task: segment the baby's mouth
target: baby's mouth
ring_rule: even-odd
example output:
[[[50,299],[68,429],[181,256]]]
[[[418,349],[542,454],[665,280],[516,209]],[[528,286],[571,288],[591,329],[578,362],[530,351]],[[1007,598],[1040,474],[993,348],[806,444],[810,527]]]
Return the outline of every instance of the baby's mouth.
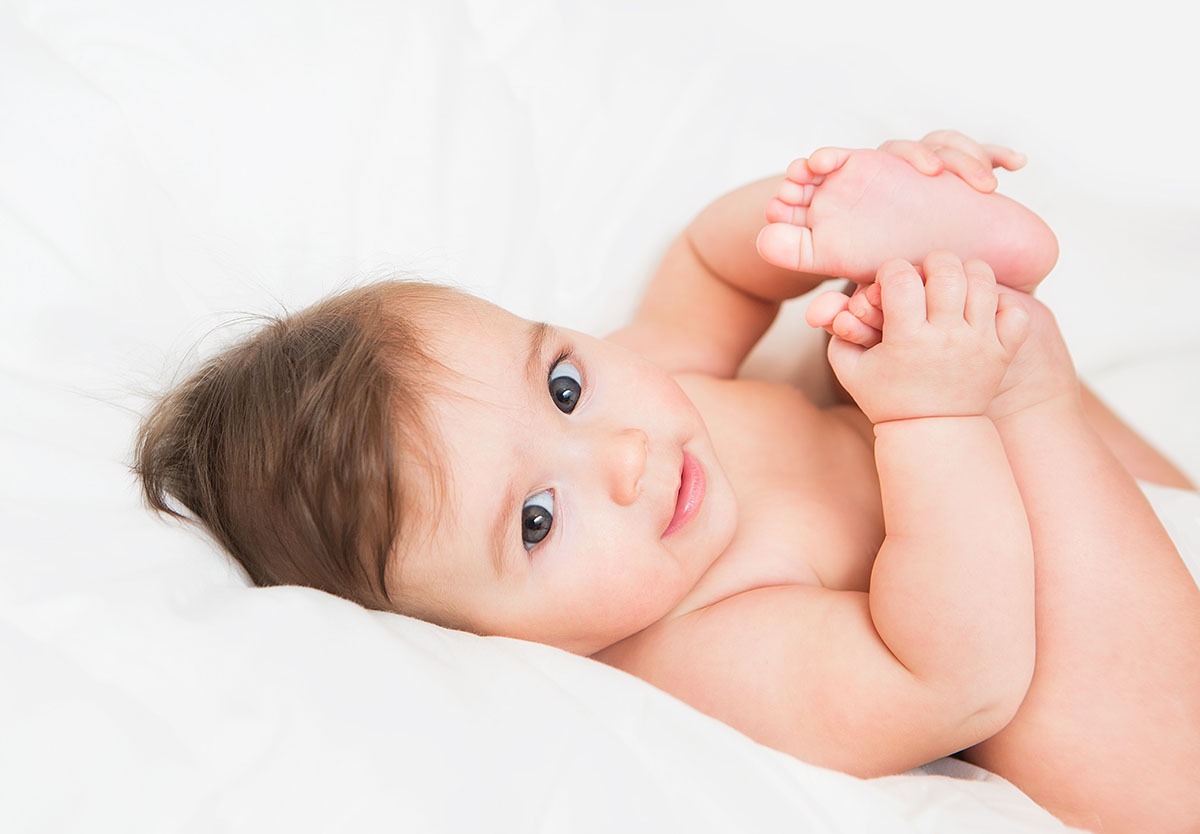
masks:
[[[677,491],[674,513],[661,537],[665,538],[684,526],[696,516],[703,501],[706,487],[706,479],[704,469],[696,458],[684,450],[678,493]]]

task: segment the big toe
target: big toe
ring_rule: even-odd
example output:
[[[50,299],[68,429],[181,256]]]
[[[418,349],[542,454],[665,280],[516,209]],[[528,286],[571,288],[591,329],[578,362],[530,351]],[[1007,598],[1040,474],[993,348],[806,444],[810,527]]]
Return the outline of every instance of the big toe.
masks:
[[[807,271],[812,269],[814,261],[812,231],[808,227],[784,223],[771,223],[760,230],[757,239],[757,248],[760,255],[767,262],[783,268],[799,271]]]

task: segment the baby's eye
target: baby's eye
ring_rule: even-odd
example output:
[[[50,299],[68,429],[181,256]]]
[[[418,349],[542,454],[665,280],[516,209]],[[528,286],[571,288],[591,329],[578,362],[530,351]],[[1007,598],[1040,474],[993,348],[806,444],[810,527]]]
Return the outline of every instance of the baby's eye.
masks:
[[[582,376],[577,367],[568,361],[559,361],[552,368],[549,375],[548,386],[552,399],[557,407],[564,413],[569,414],[575,409],[582,392]]]
[[[550,532],[553,522],[553,494],[548,491],[542,491],[532,496],[526,500],[522,508],[522,518],[521,522],[523,543],[527,551],[543,540]]]

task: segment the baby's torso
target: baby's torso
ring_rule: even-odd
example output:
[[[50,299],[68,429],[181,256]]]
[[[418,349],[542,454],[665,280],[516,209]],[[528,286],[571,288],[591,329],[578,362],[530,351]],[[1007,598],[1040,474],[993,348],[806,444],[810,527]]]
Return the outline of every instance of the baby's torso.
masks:
[[[847,408],[819,409],[794,387],[775,383],[683,376],[678,380],[706,420],[717,454],[736,494],[738,506],[738,527],[733,542],[688,595],[686,607],[702,607],[754,588],[794,584],[816,584],[835,589],[866,590],[874,559],[883,538],[882,514],[869,424],[857,410]]]

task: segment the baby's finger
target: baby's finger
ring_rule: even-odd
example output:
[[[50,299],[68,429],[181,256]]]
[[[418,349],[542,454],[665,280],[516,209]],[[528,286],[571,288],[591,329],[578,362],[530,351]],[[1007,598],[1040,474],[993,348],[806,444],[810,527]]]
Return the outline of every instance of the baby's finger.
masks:
[[[1030,327],[1030,316],[1017,297],[1016,292],[1005,289],[998,293],[998,308],[996,316],[996,326],[997,336],[1006,352],[1012,356],[1018,351],[1028,336]]]
[[[848,310],[842,310],[834,319],[831,326],[828,330],[832,335],[867,349],[882,342],[882,334],[880,330],[869,326],[861,321]]]
[[[885,338],[890,341],[896,338],[904,339],[919,331],[926,323],[926,294],[921,278],[912,264],[901,260],[892,260],[882,265],[877,274],[877,282],[880,286],[881,304],[886,325]]]
[[[986,166],[993,169],[999,167],[1012,171],[1022,167],[1028,162],[1025,155],[1009,147],[995,144],[983,144],[955,130],[937,130],[927,135],[922,141],[935,151],[944,148],[952,148],[977,159]]]
[[[848,375],[852,374],[855,367],[866,349],[858,345],[835,336],[830,339],[827,349],[827,355],[830,365],[834,371],[840,383],[845,386]]]
[[[1010,171],[1018,170],[1026,164],[1027,158],[1024,154],[1004,146],[987,144],[982,147],[990,157],[992,168],[1000,167]]]
[[[859,287],[849,301],[848,309],[856,318],[869,327],[879,331],[883,329],[884,319],[879,300],[879,288],[877,283]]]
[[[924,262],[925,288],[928,321],[939,326],[950,326],[964,321],[964,309],[967,296],[967,282],[962,262],[952,253],[945,251],[935,251],[926,257]],[[885,320],[888,320],[887,311],[885,306]]]
[[[932,148],[920,142],[908,140],[890,140],[879,145],[879,150],[884,151],[905,160],[918,171],[926,175],[935,176],[940,173],[944,168],[943,162]]]
[[[811,300],[805,311],[806,323],[815,328],[830,329],[834,320],[838,314],[846,310],[849,302],[849,297],[839,291],[828,291],[822,293]]]
[[[946,146],[937,149],[936,153],[942,160],[946,169],[958,176],[978,191],[985,193],[989,193],[997,188],[998,182],[990,166],[990,160],[986,161],[954,147]]]
[[[990,161],[990,156],[980,143],[968,136],[958,131],[946,129],[932,131],[920,141],[936,151],[942,148],[952,148],[982,161]]]
[[[965,318],[972,327],[993,329],[997,314],[998,298],[994,274],[990,266],[979,260],[964,261],[963,266],[967,281],[967,296],[965,310]]]

